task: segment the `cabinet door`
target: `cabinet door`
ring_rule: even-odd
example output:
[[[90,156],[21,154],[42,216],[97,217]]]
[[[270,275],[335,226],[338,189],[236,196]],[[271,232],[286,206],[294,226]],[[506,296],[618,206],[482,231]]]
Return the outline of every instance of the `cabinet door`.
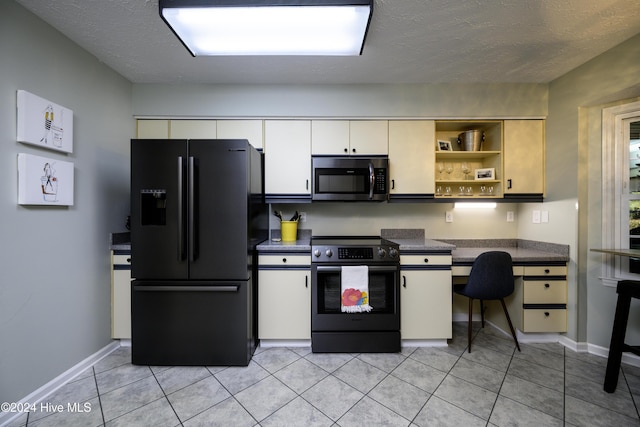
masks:
[[[310,195],[311,165],[310,150],[311,144],[311,122],[306,120],[293,120],[289,121],[267,120],[265,124],[265,142],[264,146],[265,158],[265,191],[266,195],[283,194],[301,194]]]
[[[112,338],[117,339],[131,339],[131,272],[130,268],[131,262],[131,255],[112,255],[112,277],[111,330]]]
[[[504,193],[525,194],[544,194],[545,188],[545,169],[544,165],[545,145],[544,120],[504,120]]]
[[[219,139],[235,139],[239,138],[243,139],[247,139],[252,146],[258,149],[263,148],[263,124],[262,120],[217,120],[217,134]]]
[[[435,190],[435,154],[434,150],[435,128],[435,121],[389,121],[389,148],[390,194],[433,194]]]
[[[388,155],[388,121],[384,120],[363,120],[361,121],[350,121],[350,149],[349,154],[354,155]]]
[[[169,120],[148,120],[142,119],[137,121],[137,139],[165,139],[169,138]]]
[[[286,270],[259,270],[258,310],[258,334],[260,339],[311,339],[311,295],[310,274],[309,270]]]
[[[447,339],[452,337],[452,285],[451,270],[401,270],[401,333],[402,339]]]
[[[170,133],[169,138],[174,139],[213,139],[217,138],[216,124],[216,120],[170,120]]]
[[[311,124],[312,135],[311,140],[312,150],[312,154],[317,155],[345,155],[349,154],[349,121],[345,120],[313,120]]]

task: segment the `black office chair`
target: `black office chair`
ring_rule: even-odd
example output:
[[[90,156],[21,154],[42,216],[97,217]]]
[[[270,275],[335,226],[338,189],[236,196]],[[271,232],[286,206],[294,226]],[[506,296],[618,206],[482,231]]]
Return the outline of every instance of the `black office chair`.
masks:
[[[469,298],[468,343],[468,351],[471,352],[472,329],[473,299],[480,300],[482,326],[484,328],[484,300],[500,300],[518,351],[520,351],[520,347],[505,304],[504,298],[512,294],[514,290],[514,281],[512,259],[509,253],[500,251],[489,251],[479,255],[474,262],[466,284],[454,285],[454,292]]]

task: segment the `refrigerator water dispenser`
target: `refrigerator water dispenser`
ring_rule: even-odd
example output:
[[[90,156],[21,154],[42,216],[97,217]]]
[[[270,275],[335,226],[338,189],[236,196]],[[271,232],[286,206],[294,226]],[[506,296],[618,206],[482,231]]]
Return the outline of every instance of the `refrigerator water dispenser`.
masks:
[[[150,189],[143,189],[141,192],[141,225],[145,226],[148,225],[166,225],[166,190]]]

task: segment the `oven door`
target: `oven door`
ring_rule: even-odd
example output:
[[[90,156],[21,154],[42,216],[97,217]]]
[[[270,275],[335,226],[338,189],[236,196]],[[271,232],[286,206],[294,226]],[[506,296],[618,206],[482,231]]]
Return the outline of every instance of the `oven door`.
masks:
[[[341,265],[312,264],[312,331],[396,331],[400,329],[399,282],[399,264],[369,266],[369,304],[374,308],[371,312],[357,313],[342,313],[341,308]]]

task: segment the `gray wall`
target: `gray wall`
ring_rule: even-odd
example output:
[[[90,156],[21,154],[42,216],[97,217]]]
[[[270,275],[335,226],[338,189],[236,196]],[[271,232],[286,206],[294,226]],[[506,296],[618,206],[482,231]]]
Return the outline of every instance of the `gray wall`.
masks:
[[[602,109],[610,104],[633,100],[640,95],[640,34],[550,83],[549,91],[549,117],[547,123],[547,190],[550,201],[576,201],[579,205],[579,211],[574,228],[577,232],[576,249],[578,288],[573,290],[578,302],[578,340],[608,349],[616,297],[615,288],[604,286],[600,280],[602,256],[589,250],[601,247],[602,201]],[[632,314],[628,334],[629,339],[640,341],[640,307],[636,307]]]
[[[108,242],[109,232],[124,230],[124,221],[128,213],[129,171],[128,141],[134,133],[131,105],[131,84],[39,19],[12,1],[1,1],[0,6],[0,161],[0,215],[2,227],[0,298],[0,402],[19,400],[110,343],[110,275]],[[23,89],[71,109],[74,113],[74,151],[68,155],[16,142],[16,92]],[[73,162],[75,166],[75,205],[71,207],[29,207],[17,205],[17,153],[29,153]]]

